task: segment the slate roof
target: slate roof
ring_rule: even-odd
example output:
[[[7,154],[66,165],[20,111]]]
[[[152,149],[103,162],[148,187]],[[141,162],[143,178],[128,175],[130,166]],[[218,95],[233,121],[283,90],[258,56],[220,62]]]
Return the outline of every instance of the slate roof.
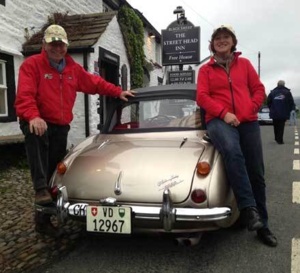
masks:
[[[110,21],[117,15],[117,11],[110,11],[112,12],[98,13],[89,14],[71,15],[60,15],[60,20],[56,20],[57,24],[58,24],[64,27],[68,35],[69,44],[68,51],[70,52],[78,50],[90,49],[98,40],[105,31]],[[50,24],[48,23],[38,32],[33,35],[30,39],[23,44],[23,53],[25,56],[40,52],[41,48],[44,31]]]

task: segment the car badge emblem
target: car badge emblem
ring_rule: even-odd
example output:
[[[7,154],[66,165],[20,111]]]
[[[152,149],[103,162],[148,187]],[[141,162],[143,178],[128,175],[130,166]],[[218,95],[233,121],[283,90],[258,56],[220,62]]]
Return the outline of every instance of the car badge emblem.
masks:
[[[123,208],[119,208],[119,215],[122,219],[125,215],[125,209]]]
[[[97,207],[91,207],[91,212],[94,217],[97,215],[98,211]]]

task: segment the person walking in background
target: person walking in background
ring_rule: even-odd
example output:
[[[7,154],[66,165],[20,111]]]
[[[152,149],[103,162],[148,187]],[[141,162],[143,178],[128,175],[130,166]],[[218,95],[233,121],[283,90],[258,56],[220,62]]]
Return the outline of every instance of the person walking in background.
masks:
[[[266,204],[266,186],[264,176],[264,166],[260,127],[257,120],[257,114],[266,97],[265,89],[252,65],[248,59],[240,57],[241,53],[236,51],[237,39],[233,27],[226,25],[221,25],[212,33],[210,48],[213,54],[209,62],[203,65],[199,70],[197,86],[197,104],[205,110],[205,118],[208,134],[213,144],[222,156],[230,185],[236,198],[242,223],[246,225],[249,231],[256,231],[259,239],[267,245],[273,247],[277,245],[277,239],[268,227],[268,214]]]
[[[68,38],[64,28],[58,25],[51,25],[44,31],[43,44],[41,53],[27,58],[20,67],[16,99],[15,104],[16,112],[20,121],[20,127],[25,137],[25,146],[35,193],[35,203],[38,205],[48,205],[52,203],[52,197],[48,190],[48,183],[59,161],[61,161],[66,154],[67,138],[73,116],[72,111],[76,97],[76,92],[79,91],[90,94],[98,94],[118,97],[123,100],[128,101],[127,96],[134,96],[132,91],[123,91],[118,87],[106,81],[100,77],[87,72],[81,65],[75,62],[71,56],[67,54]],[[49,215],[44,215],[40,213],[36,213],[35,218],[35,231],[57,237],[61,232],[51,223]]]
[[[270,109],[270,116],[273,120],[273,126],[274,130],[275,140],[278,144],[284,144],[283,140],[285,123],[290,117],[290,113],[295,105],[293,97],[289,89],[285,85],[285,81],[279,80],[277,84],[277,87],[272,90],[269,94],[267,100],[267,104]]]
[[[296,106],[295,103],[290,113],[290,126],[296,126],[297,124],[297,115],[296,110]]]

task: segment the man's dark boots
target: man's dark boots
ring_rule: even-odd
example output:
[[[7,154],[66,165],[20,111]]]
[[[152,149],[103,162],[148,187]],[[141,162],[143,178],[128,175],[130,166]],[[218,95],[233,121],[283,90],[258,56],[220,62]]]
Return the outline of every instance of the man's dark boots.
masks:
[[[260,241],[261,241],[265,244],[271,247],[276,247],[277,245],[277,239],[273,233],[271,232],[269,228],[268,228],[265,227],[258,230],[257,229],[257,234]]]
[[[51,196],[48,190],[49,189],[39,189],[41,190],[37,190],[35,196],[35,204],[40,205],[47,205],[51,203],[53,202],[51,201],[53,201]]]
[[[249,231],[255,231],[260,229],[263,227],[263,223],[259,214],[256,207],[248,207],[241,210],[240,217],[242,225],[246,226],[247,227]]]
[[[63,235],[63,231],[57,227],[55,227],[51,221],[50,216],[51,215],[46,215],[40,212],[36,212],[35,215],[35,231],[43,235],[47,235],[54,238],[58,238],[62,236]]]

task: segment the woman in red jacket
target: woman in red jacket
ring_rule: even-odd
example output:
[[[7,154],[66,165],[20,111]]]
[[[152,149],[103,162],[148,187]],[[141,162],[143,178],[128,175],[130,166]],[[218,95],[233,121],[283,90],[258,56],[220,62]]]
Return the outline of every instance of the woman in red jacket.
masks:
[[[260,240],[270,246],[276,246],[278,241],[268,227],[268,215],[266,205],[266,198],[264,174],[264,166],[260,130],[257,118],[257,113],[265,98],[265,89],[250,61],[245,58],[240,57],[241,53],[236,52],[237,39],[234,31],[231,26],[222,25],[213,32],[211,39],[210,46],[213,55],[209,62],[201,67],[198,75],[197,90],[197,104],[205,110],[205,119],[208,133],[214,145],[220,152],[223,158],[229,181],[236,198],[242,221],[247,227],[249,231],[256,231]]]
[[[52,202],[52,198],[48,190],[48,182],[58,163],[66,155],[66,150],[68,133],[73,116],[72,111],[76,97],[76,92],[79,91],[90,94],[98,94],[118,97],[123,100],[127,100],[126,96],[133,96],[132,91],[123,91],[118,87],[106,81],[102,78],[89,73],[79,64],[74,61],[67,53],[68,39],[65,31],[60,25],[51,25],[45,31],[43,41],[43,48],[41,53],[27,58],[20,67],[17,94],[15,104],[16,111],[20,121],[20,127],[25,137],[25,146],[29,164],[31,171],[31,175],[35,192],[35,203],[39,205],[48,205]],[[49,216],[37,213],[35,218],[36,224],[36,231],[54,236],[58,236],[59,232],[52,224]]]

